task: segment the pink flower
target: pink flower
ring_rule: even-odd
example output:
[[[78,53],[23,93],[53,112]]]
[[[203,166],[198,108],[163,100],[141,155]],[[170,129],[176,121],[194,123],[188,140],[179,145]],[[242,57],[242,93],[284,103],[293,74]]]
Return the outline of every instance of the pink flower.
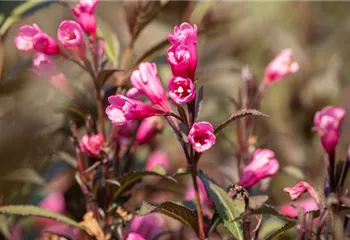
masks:
[[[14,41],[17,48],[18,49],[22,51],[29,52],[34,50],[33,45],[33,40],[34,36],[40,32],[41,32],[41,29],[35,24],[31,25],[25,25],[20,27],[19,30],[19,34],[15,37]]]
[[[146,239],[142,237],[142,236],[137,233],[136,233],[130,232],[132,233],[129,233],[126,239],[127,240],[146,240]]]
[[[173,75],[175,76],[182,77],[186,78],[187,77],[193,80],[194,82],[195,68],[196,70],[197,60],[197,56],[193,50],[191,52],[191,49],[187,46],[183,44],[181,45],[174,45],[169,48],[167,52],[167,60],[171,67]]]
[[[58,45],[54,39],[45,33],[43,32],[39,32],[33,37],[33,41],[32,41],[34,49],[39,52],[44,53],[49,55],[53,55],[59,53],[60,50]]]
[[[72,11],[78,22],[84,30],[86,32],[94,37],[95,37],[96,33],[96,21],[95,10],[97,5],[99,1],[97,0],[81,0],[80,3],[75,6],[72,10]]]
[[[164,115],[167,113],[159,109],[154,108],[140,101],[131,99],[122,95],[115,95],[108,98],[110,105],[107,107],[105,112],[114,125],[122,125],[128,120],[137,119],[141,119],[149,117],[156,115]]]
[[[137,99],[143,96],[144,96],[144,95],[143,91],[138,89],[134,87],[132,88],[131,88],[126,92],[126,96],[133,99]]]
[[[239,184],[245,188],[249,188],[257,183],[261,180],[265,178],[273,176],[278,172],[279,168],[279,164],[275,157],[274,152],[268,149],[257,149],[254,153],[252,159],[248,165],[244,169],[242,175],[240,179]]]
[[[207,204],[208,206],[212,206],[213,204],[212,200],[208,198],[205,188],[205,187],[202,181],[198,176],[197,178],[198,188],[201,201],[202,204]],[[185,193],[185,199],[191,201],[193,201],[195,198],[195,191],[193,185],[192,185],[188,187]]]
[[[136,134],[136,140],[138,144],[143,144],[149,142],[156,134],[162,130],[164,126],[163,121],[160,117],[156,116],[152,116],[154,117],[145,118],[142,122]]]
[[[321,137],[321,142],[325,150],[329,153],[334,152],[340,136],[340,128],[343,121],[345,117],[346,113],[344,109],[340,107],[327,106],[323,109],[315,114],[314,121],[314,125],[318,132]]]
[[[291,49],[284,49],[268,64],[265,70],[264,81],[265,85],[269,86],[273,84],[283,78],[291,74],[296,73],[299,69],[299,64],[293,58]]]
[[[130,236],[130,233],[136,233],[140,236],[141,236],[145,239],[151,239],[162,232],[163,232],[164,227],[164,221],[163,217],[159,214],[155,213],[151,213],[144,216],[135,216],[132,220],[130,224],[129,234]],[[134,238],[137,239],[139,238]]]
[[[64,196],[62,192],[54,191],[56,192],[52,192],[46,196],[43,200],[38,203],[39,207],[49,210],[53,212],[62,214],[65,210],[65,201]],[[38,223],[41,225],[47,225],[55,223],[55,220],[47,218],[37,218]]]
[[[315,190],[309,183],[302,181],[293,186],[294,187],[288,187],[284,188],[284,192],[288,193],[290,197],[293,201],[297,199],[304,193],[307,191],[309,192],[311,196],[316,202],[318,204],[320,203],[317,192]]]
[[[160,165],[165,169],[168,170],[169,168],[169,160],[168,156],[165,152],[159,151],[155,151],[148,157],[145,169],[149,171],[151,171],[155,166]]]
[[[183,22],[179,27],[177,26],[174,27],[174,34],[169,34],[168,37],[169,42],[173,45],[177,45],[184,44],[189,46],[194,45],[196,45],[197,41],[197,26],[193,24],[193,28],[189,23]]]
[[[208,150],[215,144],[216,138],[214,134],[214,130],[212,125],[208,122],[203,121],[201,122],[195,122],[189,132],[188,137],[189,141],[192,145],[193,149],[198,152],[204,152]]]
[[[130,78],[131,82],[135,88],[143,92],[153,104],[159,107],[165,111],[170,111],[170,107],[163,87],[158,75],[157,66],[153,63],[144,62],[140,64],[138,70],[134,70]]]
[[[55,63],[52,57],[48,55],[41,53],[36,53],[33,58],[33,66],[30,70],[36,75],[42,77],[48,78],[51,85],[57,90],[61,92],[67,96],[71,98],[73,97],[73,91],[68,81],[68,80],[64,74],[59,72]]]
[[[169,94],[172,100],[177,104],[181,104],[186,103],[192,101],[195,97],[196,93],[194,85],[191,79],[187,78],[178,77],[174,77],[170,79],[168,86]]]
[[[314,211],[319,209],[319,208],[316,202],[313,198],[308,198],[310,199],[301,200],[294,202],[293,201],[293,205],[299,206],[299,207],[303,208],[305,212]],[[292,206],[290,205],[292,204],[286,204],[280,207],[280,212],[286,215],[291,217],[295,217],[298,215],[297,210],[297,209]]]
[[[84,39],[82,30],[79,24],[74,21],[62,21],[58,29],[58,38],[61,43],[64,47],[72,52],[74,56],[78,58],[83,59],[85,58],[86,47]]]
[[[100,155],[100,151],[103,145],[104,141],[104,139],[103,134],[99,133],[94,135],[88,136],[90,135],[85,135],[81,138],[80,143],[80,147],[82,152],[86,152],[87,153],[89,157],[96,157]]]

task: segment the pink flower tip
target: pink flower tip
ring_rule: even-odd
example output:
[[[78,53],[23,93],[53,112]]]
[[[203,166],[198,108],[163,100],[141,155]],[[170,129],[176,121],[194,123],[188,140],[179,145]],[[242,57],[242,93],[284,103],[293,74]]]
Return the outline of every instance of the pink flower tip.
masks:
[[[292,74],[297,72],[299,70],[299,66],[298,62],[295,61],[293,57],[293,53],[291,49],[284,49],[268,64],[265,70],[264,79],[264,81],[265,85],[269,86],[275,83],[285,77]]]
[[[192,146],[195,151],[200,152],[204,152],[208,150],[215,144],[216,140],[216,138],[214,134],[214,129],[212,125],[208,122],[202,121],[203,122],[198,122],[194,123],[188,134],[188,139]]]
[[[328,106],[323,109],[315,114],[314,120],[314,124],[315,128],[318,132],[321,137],[321,142],[325,150],[329,153],[334,152],[340,136],[341,125],[345,118],[346,113],[344,109],[340,107]]]
[[[147,240],[139,234],[137,233],[132,232],[128,234],[126,240]]]
[[[178,45],[182,44],[189,45],[195,45],[197,41],[197,34],[198,30],[196,25],[194,23],[193,27],[190,23],[184,22],[179,26],[175,26],[174,29],[173,34],[169,34],[168,37],[169,42],[174,45]]]
[[[61,43],[64,47],[72,52],[74,56],[80,59],[84,59],[85,58],[85,54],[86,48],[82,30],[80,25],[77,22],[73,21],[67,21],[68,20],[61,22],[61,23],[58,29],[58,38]]]
[[[317,193],[313,187],[308,183],[303,181],[301,181],[292,187],[288,187],[284,188],[284,192],[288,193],[292,201],[293,201],[299,198],[303,193],[308,192],[310,193],[311,197],[315,200],[318,205],[320,203],[319,198]]]
[[[144,216],[135,216],[131,221],[129,231],[130,233],[136,233],[144,239],[151,239],[153,238],[162,232],[164,228],[164,218],[159,214],[155,213],[151,213]]]
[[[14,40],[15,44],[17,48],[18,49],[22,51],[29,52],[34,50],[33,44],[33,40],[34,36],[40,32],[42,32],[40,28],[35,24],[31,25],[26,25],[22,26],[19,28],[19,32],[16,36]]]
[[[154,117],[145,118],[142,122],[137,131],[136,136],[136,140],[138,144],[143,144],[147,143],[153,139],[156,135],[158,133],[163,129],[164,125],[163,119],[158,116],[152,116]]]
[[[195,87],[191,79],[187,78],[178,77],[174,77],[172,78],[171,78],[168,84],[168,86],[169,94],[172,100],[177,104],[183,104],[191,101],[195,98],[196,94]]]
[[[104,139],[103,134],[99,133],[89,136],[90,135],[85,135],[81,138],[80,143],[80,145],[81,151],[87,153],[89,157],[96,157],[100,155],[100,151],[103,145],[104,141]]]
[[[97,0],[81,0],[80,3],[75,6],[72,10],[73,13],[79,23],[84,30],[86,32],[92,36],[93,37],[95,37],[96,33],[96,21],[95,10],[97,5],[99,1]]]
[[[279,164],[275,156],[274,152],[268,149],[257,149],[254,153],[252,159],[248,165],[243,169],[243,173],[240,179],[239,184],[245,188],[251,187],[261,181],[262,179],[273,176],[278,172],[279,168]]]
[[[120,126],[124,124],[127,120],[140,119],[147,118],[156,115],[164,115],[167,113],[163,111],[150,106],[140,101],[129,98],[119,94],[120,95],[110,96],[108,100],[110,104],[106,109],[107,117],[111,120],[112,124]]]

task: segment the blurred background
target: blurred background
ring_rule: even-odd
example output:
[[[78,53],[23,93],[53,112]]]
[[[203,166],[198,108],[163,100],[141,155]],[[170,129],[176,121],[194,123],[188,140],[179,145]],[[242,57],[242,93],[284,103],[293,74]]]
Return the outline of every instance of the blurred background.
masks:
[[[322,2],[290,1],[278,2],[170,1],[165,3],[156,16],[143,30],[135,43],[133,59],[137,59],[154,46],[163,41],[176,25],[184,21],[197,24],[202,31],[198,39],[199,62],[197,72],[198,83],[205,86],[204,107],[199,119],[210,121],[216,126],[235,110],[228,97],[235,97],[242,86],[241,67],[248,65],[258,81],[262,80],[264,69],[271,59],[284,48],[291,48],[300,66],[300,71],[267,89],[262,102],[262,111],[271,117],[257,119],[258,143],[260,147],[273,149],[281,166],[281,172],[272,179],[269,191],[270,196],[269,203],[282,204],[288,201],[287,195],[282,193],[284,187],[294,185],[299,179],[306,179],[316,184],[321,184],[325,173],[324,154],[317,134],[312,130],[314,113],[327,105],[339,105],[350,111],[350,68],[346,65],[350,60],[350,17],[348,13],[350,2]],[[31,194],[32,185],[45,185],[67,191],[74,183],[73,170],[66,161],[73,152],[67,127],[68,118],[59,110],[69,105],[69,100],[45,81],[35,78],[28,72],[32,55],[16,50],[13,40],[20,25],[36,23],[51,36],[55,37],[60,21],[74,18],[66,5],[54,1],[42,5],[9,25],[8,30],[2,37],[0,44],[0,162],[0,195],[3,203],[32,201]],[[235,156],[232,146],[235,136],[234,125],[227,129],[214,147],[204,156],[199,166],[224,187],[236,181],[234,164]],[[98,25],[112,34],[116,46],[115,57],[118,62],[129,41],[125,10],[122,1],[101,1],[97,8]],[[172,169],[185,166],[185,159],[179,154],[180,148],[170,130],[166,128],[157,138],[159,145],[168,152],[171,159]],[[60,69],[68,76],[71,83],[80,89],[90,85],[88,76],[79,69],[61,59],[57,59]],[[172,73],[166,61],[164,48],[157,52],[151,60],[157,63],[162,80],[166,84]],[[338,151],[338,158],[345,159],[350,141],[350,125],[346,118]],[[0,1],[0,19],[10,16],[13,9],[24,1]],[[147,149],[140,149],[140,162],[145,160]],[[73,5],[77,2],[69,1],[67,5]]]

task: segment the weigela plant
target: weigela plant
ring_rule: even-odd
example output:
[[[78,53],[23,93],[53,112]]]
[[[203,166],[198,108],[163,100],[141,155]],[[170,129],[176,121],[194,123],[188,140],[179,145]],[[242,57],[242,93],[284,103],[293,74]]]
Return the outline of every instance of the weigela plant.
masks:
[[[68,226],[76,228],[73,239],[122,240],[159,239],[167,234],[170,239],[214,239],[260,239],[259,230],[266,220],[262,215],[271,215],[284,221],[286,225],[270,236],[277,236],[290,228],[294,227],[299,239],[327,239],[328,235],[347,227],[348,218],[341,212],[350,208],[344,185],[349,166],[349,159],[339,162],[336,157],[336,149],[341,133],[341,127],[346,115],[344,108],[328,106],[315,114],[314,125],[326,154],[328,173],[321,188],[303,180],[291,187],[285,186],[284,190],[293,202],[277,208],[266,203],[268,197],[263,193],[271,180],[280,172],[279,155],[270,149],[262,148],[256,133],[256,116],[267,116],[259,111],[265,92],[287,77],[297,73],[300,67],[290,48],[282,50],[267,65],[259,83],[255,82],[255,77],[248,67],[242,67],[242,86],[238,97],[230,99],[236,110],[219,124],[214,124],[212,119],[201,119],[200,111],[203,107],[204,89],[200,77],[196,72],[200,53],[197,48],[200,27],[186,22],[174,27],[173,32],[168,34],[168,49],[163,53],[167,60],[170,78],[162,80],[155,61],[146,56],[133,60],[134,43],[139,32],[152,18],[144,20],[146,24],[136,24],[128,19],[131,40],[118,63],[112,63],[110,56],[110,46],[98,30],[99,26],[95,12],[100,1],[94,0],[82,0],[70,9],[76,21],[65,20],[58,25],[57,40],[44,32],[37,23],[20,27],[14,41],[18,50],[33,53],[33,65],[29,71],[37,76],[46,79],[57,90],[65,94],[82,115],[82,119],[71,118],[69,126],[71,142],[74,147],[76,173],[75,178],[83,198],[85,214],[82,219],[71,219],[64,217],[66,205],[60,192],[50,194],[38,204],[41,208],[30,206],[10,206],[7,212],[0,207],[0,212],[28,215],[53,218],[59,221],[61,230]],[[224,187],[218,184],[198,167],[203,155],[211,151],[224,134],[234,134],[236,143],[231,147],[236,157],[234,163],[238,173],[237,180]],[[58,57],[81,68],[91,79],[91,84],[94,88],[94,110],[88,108],[80,98],[86,96],[73,87],[66,75],[58,69]],[[180,148],[176,155],[185,161],[181,168],[172,162],[173,156],[162,149],[158,136],[164,129],[170,129],[174,134],[171,144]],[[183,224],[182,230],[172,228],[165,215]],[[54,229],[54,221],[41,222],[40,232],[44,229]],[[143,9],[153,3],[144,2],[129,3],[138,9]],[[165,194],[163,182],[171,182],[170,188],[178,194]],[[186,175],[191,180],[189,186],[184,186],[180,179]],[[226,127],[235,122],[236,131],[232,132]],[[147,157],[144,166],[139,161],[145,153]],[[311,195],[307,200],[299,199],[304,194]],[[142,177],[155,176],[147,181],[142,181]],[[187,230],[192,232],[183,238]],[[55,230],[53,234],[63,237]],[[177,187],[184,191],[177,191]]]

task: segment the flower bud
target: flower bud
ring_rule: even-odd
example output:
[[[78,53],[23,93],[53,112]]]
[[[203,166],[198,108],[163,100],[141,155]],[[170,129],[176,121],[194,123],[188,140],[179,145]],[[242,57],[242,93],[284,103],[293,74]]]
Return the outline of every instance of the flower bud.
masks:
[[[100,151],[103,145],[104,141],[104,139],[103,134],[99,133],[94,135],[88,136],[90,135],[85,135],[81,138],[80,143],[80,145],[81,151],[87,153],[88,156],[91,157],[96,157],[100,155]]]
[[[159,109],[154,108],[140,101],[131,99],[122,95],[116,95],[114,96],[109,96],[108,100],[110,104],[106,109],[106,113],[108,117],[112,122],[112,124],[120,126],[124,124],[128,120],[137,119],[141,119],[149,117],[156,115],[164,115],[167,113]]]
[[[64,47],[72,52],[74,56],[80,59],[85,59],[86,49],[86,47],[84,39],[82,30],[79,24],[74,21],[62,21],[60,25],[58,31],[58,38],[61,43]]]
[[[245,188],[248,188],[254,185],[263,179],[269,177],[274,176],[278,172],[279,168],[279,164],[275,157],[274,152],[268,149],[257,149],[254,154],[250,163],[244,168],[239,184]]]
[[[33,40],[34,36],[40,32],[42,32],[40,28],[35,24],[31,25],[25,25],[20,27],[18,35],[15,37],[14,41],[17,48],[17,49],[22,51],[29,52],[34,50],[33,44]]]
[[[126,96],[133,99],[137,99],[145,95],[143,94],[145,93],[141,92],[143,91],[138,89],[134,87],[132,88],[131,88],[126,92]]]
[[[45,54],[52,55],[59,53],[60,50],[58,45],[54,39],[45,33],[41,32],[38,32],[33,38],[33,46],[36,51],[40,52]]]
[[[317,204],[314,199],[310,198],[309,199],[301,200],[292,203],[295,205],[299,207],[304,209],[305,212],[314,211],[318,210],[319,208]],[[298,215],[297,210],[297,209],[292,206],[290,205],[292,204],[286,204],[284,205],[283,205],[279,208],[281,213],[282,213],[290,217],[295,217]]]
[[[169,160],[168,156],[165,152],[159,151],[155,151],[148,157],[147,162],[145,168],[147,171],[151,171],[152,169],[158,165],[162,166],[164,169],[168,170],[169,168]]]
[[[187,46],[183,44],[181,45],[174,45],[169,48],[167,52],[167,60],[171,67],[173,75],[177,77],[181,77],[185,78],[187,77],[194,81],[195,69],[196,69],[197,61],[197,56],[194,51]]]
[[[145,118],[142,122],[136,134],[136,140],[138,144],[144,144],[148,142],[155,137],[156,134],[162,130],[164,126],[163,119],[158,116],[152,116],[154,117]]]
[[[195,88],[193,83],[190,78],[174,77],[170,79],[168,86],[169,94],[172,100],[177,104],[183,104],[191,101],[195,98],[196,94]]]
[[[96,21],[95,10],[97,5],[99,1],[97,0],[81,0],[80,3],[75,6],[72,10],[73,15],[75,16],[78,22],[84,30],[87,33],[93,36],[94,38],[96,35]]]
[[[214,134],[214,130],[212,125],[208,122],[202,121],[203,122],[198,122],[194,123],[188,134],[188,139],[192,146],[195,151],[200,152],[204,152],[208,150],[215,144],[216,138]]]
[[[127,236],[126,240],[147,240],[140,235],[140,234],[132,232],[130,232]]]
[[[62,192],[55,191],[48,194],[44,199],[39,202],[38,206],[45,209],[49,210],[55,213],[61,214],[64,213],[66,205],[65,206],[65,201],[64,196]],[[40,225],[47,225],[55,223],[55,220],[47,218],[38,218],[37,220]]]
[[[189,46],[195,46],[197,42],[197,32],[198,30],[196,25],[193,25],[193,28],[189,23],[185,22],[178,26],[176,26],[175,25],[173,34],[169,34],[168,37],[169,42],[173,45],[179,45],[183,44]]]
[[[170,111],[170,107],[165,93],[164,88],[159,78],[157,68],[155,64],[146,62],[140,64],[138,70],[134,70],[130,78],[131,82],[135,88],[139,90],[147,96],[152,103],[165,111]]]
[[[296,73],[299,69],[299,64],[293,58],[291,49],[284,49],[268,64],[265,70],[264,79],[264,81],[265,85],[269,86],[275,83],[285,77],[291,74]]]
[[[325,150],[329,153],[334,152],[340,136],[341,125],[345,117],[346,113],[343,108],[339,107],[328,106],[323,109],[315,114],[314,120],[314,124],[315,128],[318,132],[321,137],[321,142]]]
[[[297,199],[304,193],[307,191],[309,192],[311,196],[316,202],[318,205],[320,202],[317,193],[313,187],[308,183],[303,181],[301,181],[292,187],[288,187],[284,188],[284,192],[288,193],[292,201],[296,200]]]
[[[203,203],[209,205],[207,206],[212,206],[213,204],[212,200],[208,198],[205,188],[205,187],[202,181],[199,177],[197,177],[197,181],[199,193],[202,205]],[[188,187],[185,193],[185,199],[188,200],[192,201],[195,200],[195,193],[194,186],[192,185]]]

